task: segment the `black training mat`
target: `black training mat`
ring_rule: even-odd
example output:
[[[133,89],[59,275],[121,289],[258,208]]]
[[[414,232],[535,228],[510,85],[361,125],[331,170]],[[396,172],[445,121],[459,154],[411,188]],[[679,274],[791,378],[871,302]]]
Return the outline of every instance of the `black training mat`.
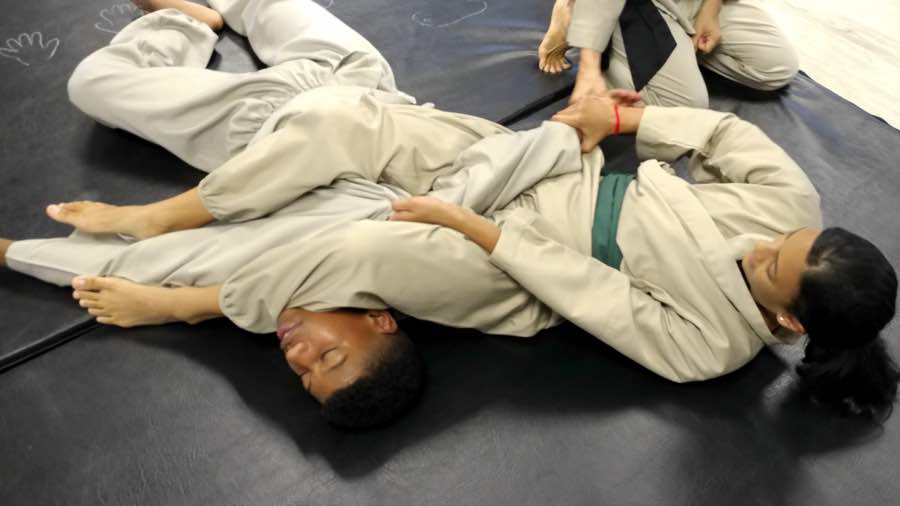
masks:
[[[430,384],[422,403],[396,425],[367,433],[341,433],[326,426],[283,362],[272,337],[245,334],[223,321],[192,326],[180,325],[130,330],[98,328],[0,375],[0,405],[6,406],[0,439],[1,504],[210,504],[419,504],[864,505],[894,504],[900,495],[895,462],[900,442],[900,415],[881,426],[833,414],[808,401],[798,390],[792,367],[800,358],[799,347],[779,347],[766,351],[742,369],[719,380],[676,386],[651,374],[570,325],[552,329],[532,339],[489,337],[413,321],[406,324],[430,366]],[[713,82],[715,108],[737,110],[764,128],[802,162],[823,194],[828,222],[848,225],[878,242],[894,261],[897,257],[896,230],[877,216],[896,216],[897,206],[883,200],[898,176],[887,168],[890,155],[900,147],[900,134],[801,76],[788,94],[759,101],[759,97],[724,98],[740,90]],[[852,190],[858,185],[882,205],[875,214],[834,188]],[[896,322],[885,333],[896,356],[898,351]],[[882,229],[879,234],[866,227],[869,219]],[[867,171],[880,171],[873,182]],[[827,127],[841,135],[824,135]]]
[[[183,504],[417,504],[440,505],[476,504],[797,505],[891,505],[900,490],[893,462],[900,439],[900,417],[892,418],[883,429],[855,420],[833,416],[796,395],[788,362],[768,351],[733,375],[700,384],[676,385],[656,377],[569,325],[530,339],[488,337],[415,322],[406,324],[430,365],[430,382],[424,401],[400,422],[386,428],[362,433],[342,433],[327,427],[284,363],[273,337],[246,334],[221,321],[192,326],[173,326],[127,330],[100,328],[4,373],[0,385],[0,405],[16,407],[4,411],[0,443],[0,502],[6,505]]]
[[[407,324],[430,366],[431,384],[421,405],[397,424],[377,431],[349,434],[328,428],[285,365],[272,337],[249,335],[224,322],[139,329],[87,328],[65,291],[7,272],[0,273],[0,368],[38,350],[28,346],[63,344],[0,374],[0,504],[405,504],[882,505],[896,503],[900,490],[896,467],[900,415],[880,427],[826,412],[798,395],[792,367],[800,357],[798,347],[769,350],[733,375],[700,384],[674,385],[649,373],[570,325],[553,329],[533,339],[487,337],[416,322]],[[18,237],[61,235],[65,230],[42,218],[43,203],[80,198],[133,202],[157,199],[193,185],[201,176],[161,150],[129,135],[99,127],[67,104],[64,82],[78,60],[107,40],[120,12],[101,2],[64,2],[19,3],[0,19],[0,43],[21,33],[43,52],[27,66],[0,56],[0,96],[7,116],[0,180],[5,188],[0,235]],[[760,97],[711,77],[713,108],[735,111],[765,130],[803,165],[822,195],[826,222],[856,230],[880,246],[895,265],[900,267],[899,176],[893,162],[900,149],[900,133],[800,75],[786,94]],[[390,43],[414,38],[418,46],[408,54],[437,54],[421,33],[397,35],[399,24],[378,25],[385,12],[412,17],[411,7],[475,2],[378,2],[386,7],[356,24],[393,61],[402,88],[446,108],[483,113],[512,96],[510,114],[528,102],[515,97],[524,78],[495,89],[486,72],[462,72],[470,89],[446,97],[428,96],[416,86],[454,87],[439,79],[454,60],[416,65]],[[504,62],[504,25],[529,33],[519,49],[534,52],[549,5],[487,1],[490,10],[451,26],[480,22],[498,5],[520,6],[484,33],[471,50],[494,68]],[[256,65],[238,37],[225,33],[213,65],[236,72]],[[627,170],[627,140],[607,144],[608,157]],[[895,356],[900,356],[897,322],[884,333]],[[465,44],[433,29],[432,44]],[[335,0],[334,12],[363,9],[348,0]],[[529,126],[553,113],[551,108],[516,125]],[[534,27],[514,21],[534,12]],[[431,73],[405,75],[414,67]]]
[[[2,139],[0,183],[6,190],[0,204],[3,220],[0,236],[16,239],[62,236],[70,229],[52,222],[42,214],[45,204],[71,200],[100,200],[115,203],[141,203],[156,200],[184,191],[198,182],[202,175],[160,148],[121,131],[104,128],[79,112],[68,101],[65,82],[81,58],[107,44],[114,34],[139,15],[139,11],[125,0],[91,0],[73,3],[56,0],[9,5],[0,21],[0,100],[6,123]],[[552,100],[571,85],[572,75],[546,76],[537,70],[536,51],[553,5],[541,0],[364,0],[319,0],[326,7],[373,42],[393,65],[400,87],[424,101],[431,101],[446,109],[475,114],[496,120],[517,116],[530,106]],[[71,301],[66,290],[44,286],[7,271],[0,271],[0,295],[5,301],[0,311],[0,371],[73,334],[69,330],[81,328],[90,321]],[[231,72],[250,72],[260,66],[243,38],[225,29],[209,66]]]
[[[545,0],[316,0],[323,5],[331,5],[330,10],[373,42],[391,64],[401,89],[417,97],[420,102],[433,102],[441,109],[477,115],[499,123],[563,96],[574,81],[574,70],[554,76],[543,74],[537,67],[537,48],[547,27],[552,3]]]

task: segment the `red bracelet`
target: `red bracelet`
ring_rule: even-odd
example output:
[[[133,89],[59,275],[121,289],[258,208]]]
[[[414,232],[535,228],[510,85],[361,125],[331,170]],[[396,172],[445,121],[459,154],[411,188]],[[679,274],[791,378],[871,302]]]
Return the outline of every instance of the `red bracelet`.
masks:
[[[614,103],[613,106],[615,114],[615,123],[614,128],[612,132],[614,134],[619,134],[620,132],[620,125],[621,127],[620,119],[620,115],[619,111],[618,104]]]

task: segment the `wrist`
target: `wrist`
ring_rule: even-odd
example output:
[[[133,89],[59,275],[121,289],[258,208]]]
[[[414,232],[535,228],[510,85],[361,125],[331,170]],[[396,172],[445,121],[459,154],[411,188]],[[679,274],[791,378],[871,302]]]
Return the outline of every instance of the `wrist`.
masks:
[[[613,102],[612,106],[612,110],[613,114],[611,120],[612,118],[612,125],[611,134],[618,135],[621,131],[621,115],[620,108],[617,103]]]
[[[698,12],[697,17],[698,19],[702,16],[711,17],[714,19],[717,19],[721,9],[722,4],[721,0],[704,0]]]
[[[645,109],[638,107],[629,107],[619,106],[620,124],[620,133],[624,134],[635,133],[638,131],[643,114]]]
[[[466,228],[470,226],[473,221],[477,218],[477,215],[470,209],[458,206],[454,206],[448,217],[447,222],[442,225],[460,232],[464,232]]]

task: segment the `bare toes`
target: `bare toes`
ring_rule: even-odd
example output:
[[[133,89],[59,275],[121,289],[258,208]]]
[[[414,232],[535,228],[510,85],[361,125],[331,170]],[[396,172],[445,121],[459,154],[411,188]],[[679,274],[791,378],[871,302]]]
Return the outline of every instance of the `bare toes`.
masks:
[[[96,292],[110,287],[111,285],[110,280],[102,277],[84,276],[78,276],[72,280],[72,286],[78,291],[91,291]]]
[[[92,316],[103,317],[109,317],[110,315],[105,310],[98,308],[88,308],[88,313],[92,315]]]
[[[84,308],[100,310],[104,310],[101,304],[98,300],[93,300],[83,299],[79,301],[79,305]]]

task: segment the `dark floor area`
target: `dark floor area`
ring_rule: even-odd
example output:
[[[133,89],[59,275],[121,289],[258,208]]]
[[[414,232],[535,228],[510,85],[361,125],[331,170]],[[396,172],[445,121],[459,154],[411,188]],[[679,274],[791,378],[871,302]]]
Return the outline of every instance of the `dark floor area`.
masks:
[[[900,501],[900,416],[881,426],[828,412],[799,392],[793,367],[802,355],[799,347],[773,348],[733,374],[705,383],[677,385],[657,377],[569,324],[528,339],[492,336],[413,321],[408,328],[429,364],[429,385],[422,403],[398,423],[375,431],[348,433],[327,426],[284,362],[273,336],[247,334],[226,321],[125,330],[94,325],[70,299],[69,292],[5,270],[0,275],[0,505],[86,504],[408,504],[861,505],[882,506]],[[136,13],[111,1],[45,2],[8,5],[0,24],[0,40],[41,31],[44,46],[27,65],[0,57],[0,97],[7,123],[2,135],[0,237],[48,237],[68,232],[42,216],[45,203],[75,198],[144,203],[191,187],[203,176],[166,152],[128,134],[101,127],[68,104],[64,83],[79,60],[104,43]],[[514,128],[531,128],[562,107],[573,76],[545,77],[536,70],[535,53],[551,5],[546,1],[322,0],[333,12],[367,36],[393,64],[401,88],[440,107],[510,122]],[[822,195],[826,224],[845,226],[874,241],[900,269],[900,176],[895,159],[900,150],[900,133],[800,74],[784,93],[760,96],[709,75],[713,109],[732,111],[758,125],[799,162]],[[242,38],[225,31],[211,66],[228,71],[250,71],[258,64]],[[603,145],[611,164],[626,170],[635,164],[629,140],[615,139]],[[900,356],[900,323],[885,330],[893,355]],[[483,7],[482,13],[454,22]],[[60,40],[51,55],[51,38]]]

